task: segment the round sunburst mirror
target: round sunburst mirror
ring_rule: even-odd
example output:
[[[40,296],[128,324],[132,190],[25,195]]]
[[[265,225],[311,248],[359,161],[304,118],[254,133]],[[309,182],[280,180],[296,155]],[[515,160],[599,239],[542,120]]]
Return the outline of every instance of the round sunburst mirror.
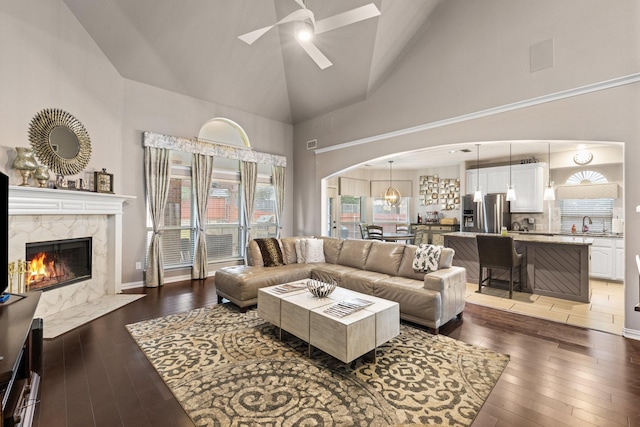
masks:
[[[68,176],[77,174],[83,171],[89,162],[91,153],[91,145],[89,135],[83,125],[72,115],[60,109],[45,109],[36,114],[31,121],[29,129],[29,140],[39,161],[58,175]]]

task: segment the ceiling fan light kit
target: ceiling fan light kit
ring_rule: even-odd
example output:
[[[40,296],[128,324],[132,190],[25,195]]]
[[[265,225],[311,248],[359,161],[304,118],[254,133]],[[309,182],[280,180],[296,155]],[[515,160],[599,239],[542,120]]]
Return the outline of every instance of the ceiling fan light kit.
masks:
[[[296,25],[295,35],[296,39],[300,42],[305,42],[309,41],[313,38],[314,34],[314,29],[309,19],[304,21],[295,23]]]
[[[278,25],[293,22],[295,26],[294,34],[295,38],[303,49],[314,61],[320,69],[325,69],[332,65],[331,61],[311,42],[314,36],[325,32],[372,18],[381,15],[380,11],[374,3],[370,3],[366,5],[316,21],[313,12],[307,8],[305,3],[301,0],[293,0],[301,7],[273,24],[238,36],[239,39],[250,45],[270,30]]]

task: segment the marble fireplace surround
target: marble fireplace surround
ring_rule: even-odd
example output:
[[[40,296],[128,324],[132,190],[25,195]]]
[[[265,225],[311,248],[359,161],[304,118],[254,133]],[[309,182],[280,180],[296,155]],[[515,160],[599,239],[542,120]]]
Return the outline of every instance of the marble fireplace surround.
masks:
[[[121,291],[122,263],[122,222],[123,206],[126,201],[136,197],[101,193],[31,187],[9,186],[9,261],[25,260],[25,246],[27,242],[56,240],[91,236],[93,240],[92,267],[92,277],[88,280],[49,290],[43,292],[35,316],[44,318],[50,333],[59,326],[55,325],[66,317],[72,319],[81,316],[97,318],[106,306],[118,305],[123,298],[131,302],[131,296],[119,295]],[[57,322],[46,322],[53,318]]]

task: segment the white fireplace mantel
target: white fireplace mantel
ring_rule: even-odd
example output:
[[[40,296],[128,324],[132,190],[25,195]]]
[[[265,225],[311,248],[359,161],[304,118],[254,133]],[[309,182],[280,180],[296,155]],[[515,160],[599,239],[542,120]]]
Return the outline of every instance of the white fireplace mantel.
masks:
[[[135,196],[130,196],[82,191],[66,190],[21,186],[9,186],[9,215],[63,215],[67,214],[94,215],[117,215],[123,213],[123,203],[129,200],[135,199]]]
[[[120,195],[83,191],[65,190],[20,186],[9,186],[9,216],[77,215],[106,215],[108,224],[107,249],[107,294],[117,294],[121,292],[122,272],[122,222],[123,206],[126,201],[135,199],[135,196]]]

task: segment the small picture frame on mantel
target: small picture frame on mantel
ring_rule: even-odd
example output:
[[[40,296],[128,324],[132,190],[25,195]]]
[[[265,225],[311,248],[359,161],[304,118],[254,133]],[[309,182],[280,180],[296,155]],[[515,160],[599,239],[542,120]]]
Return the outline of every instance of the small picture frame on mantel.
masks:
[[[113,194],[113,174],[108,173],[104,167],[101,171],[94,171],[94,191],[100,193],[109,193]]]

